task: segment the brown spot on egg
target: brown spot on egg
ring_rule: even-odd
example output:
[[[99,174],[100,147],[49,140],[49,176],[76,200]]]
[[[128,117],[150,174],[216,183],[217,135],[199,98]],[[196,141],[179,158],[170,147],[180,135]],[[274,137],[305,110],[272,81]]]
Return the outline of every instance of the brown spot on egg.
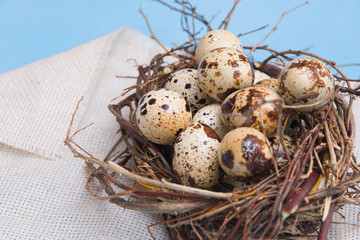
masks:
[[[229,113],[233,112],[236,100],[237,94],[234,94],[233,96],[225,101],[224,102],[221,107],[222,112],[225,113]]]
[[[199,123],[204,127],[204,131],[206,135],[210,138],[212,138],[218,140],[220,142],[221,140],[216,132],[209,126],[202,123]]]
[[[232,169],[234,166],[234,156],[232,151],[231,150],[227,150],[226,152],[221,154],[221,160],[224,165],[230,169]]]
[[[235,60],[233,60],[229,59],[227,63],[228,65],[234,68],[235,68],[239,67],[239,63]]]
[[[239,70],[235,70],[233,73],[233,78],[236,79],[240,77],[241,76],[241,72]]]
[[[292,62],[289,66],[288,69],[293,68],[302,68],[309,65],[309,60],[307,59],[300,59],[302,60]]]
[[[254,175],[266,172],[270,167],[271,162],[270,159],[267,159],[262,151],[262,146],[267,143],[265,143],[265,142],[254,135],[248,134],[244,139],[241,146],[242,147],[243,157],[247,161],[246,166],[249,171]]]
[[[210,62],[207,67],[209,68],[207,69],[214,69],[212,68],[217,69],[219,64],[218,62]]]
[[[249,61],[248,60],[246,56],[242,54],[238,54],[239,60],[247,62],[245,61]]]
[[[223,74],[219,71],[216,71],[215,73],[215,77],[219,77]]]
[[[187,177],[187,182],[188,182],[190,186],[195,187],[196,182],[195,179],[190,176]]]
[[[199,69],[205,69],[206,68],[208,63],[207,62],[204,58],[201,62],[199,67],[201,68]]]

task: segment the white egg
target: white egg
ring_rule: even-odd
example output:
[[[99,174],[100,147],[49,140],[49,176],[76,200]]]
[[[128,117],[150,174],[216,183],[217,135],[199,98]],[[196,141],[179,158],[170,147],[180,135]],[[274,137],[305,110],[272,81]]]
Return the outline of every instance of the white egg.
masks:
[[[205,124],[213,128],[220,138],[222,139],[229,130],[229,129],[224,123],[221,116],[221,104],[219,103],[214,103],[201,108],[193,117],[193,122],[200,122]]]
[[[289,62],[281,72],[279,76],[279,93],[285,100],[286,104],[293,105],[304,105],[296,110],[304,112],[310,112],[318,110],[326,104],[329,100],[334,91],[335,87],[334,79],[333,75],[327,66],[321,61],[317,59],[308,57],[303,57]]]
[[[187,129],[181,132],[174,145],[174,152],[172,162],[173,169],[176,176],[182,184],[194,187],[210,189],[217,184],[220,176],[220,169],[217,154],[220,143],[220,139],[214,130],[205,124],[198,123],[190,124]]]
[[[237,128],[227,133],[221,142],[218,156],[220,165],[226,174],[238,180],[255,180],[264,176],[270,169],[272,165],[271,159],[273,154],[269,142],[264,134],[254,128],[242,127],[241,128]]]
[[[214,30],[209,32],[205,34],[199,42],[196,49],[195,56],[196,60],[196,64],[199,64],[204,56],[209,52],[214,49],[221,47],[228,47],[233,48],[240,51],[241,52],[243,52],[242,44],[241,43],[237,36],[230,32],[226,30],[218,29],[219,30]]]
[[[208,53],[202,60],[198,68],[199,84],[200,88],[212,98],[220,103],[231,93],[239,89],[252,86],[254,75],[252,65],[244,54],[232,48],[217,48]]]
[[[201,90],[198,84],[197,70],[195,69],[186,68],[177,71],[172,74],[169,79],[164,86],[164,88],[172,90],[182,95],[188,103],[193,111],[199,110],[201,108],[209,104],[213,101],[206,93]]]
[[[280,101],[281,97],[277,93],[271,90],[260,87],[250,87],[248,88],[240,89],[227,97],[222,104],[222,115],[224,123],[230,128],[233,129],[239,127],[252,127],[261,131],[265,131],[267,136],[270,137],[276,134],[277,130],[278,118]],[[281,120],[283,121],[285,116],[283,111]]]
[[[254,70],[255,77],[254,80],[254,84],[256,84],[256,83],[265,79],[267,79],[271,78],[270,76],[265,73],[258,70]]]
[[[140,100],[135,114],[138,128],[146,138],[155,143],[167,145],[173,144],[176,138],[182,130],[186,128],[192,122],[192,114],[189,106],[183,97],[179,94],[171,90],[165,89],[156,89],[145,94]]]

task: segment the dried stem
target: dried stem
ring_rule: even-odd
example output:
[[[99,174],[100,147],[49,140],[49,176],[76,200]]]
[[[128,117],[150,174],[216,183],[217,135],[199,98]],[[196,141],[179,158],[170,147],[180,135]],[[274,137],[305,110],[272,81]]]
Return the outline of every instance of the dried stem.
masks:
[[[258,44],[253,47],[252,48],[248,55],[248,57],[252,54],[255,49],[259,46],[275,31],[276,31],[279,25],[285,16],[291,12],[309,3],[309,1],[307,1],[283,13],[278,21],[275,26],[271,30]]]

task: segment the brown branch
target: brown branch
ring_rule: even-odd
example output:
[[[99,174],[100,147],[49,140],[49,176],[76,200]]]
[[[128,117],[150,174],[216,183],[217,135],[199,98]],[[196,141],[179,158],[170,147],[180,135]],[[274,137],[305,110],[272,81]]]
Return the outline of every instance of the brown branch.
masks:
[[[151,35],[150,38],[155,40],[166,53],[174,57],[180,59],[178,60],[186,62],[186,60],[179,56],[180,55],[175,54],[167,49],[156,37],[153,32],[151,28],[147,17],[144,13],[141,8],[139,8],[139,12],[141,13],[145,20],[148,28],[150,32]]]
[[[268,27],[270,25],[268,24],[266,25],[265,25],[256,29],[252,30],[248,32],[238,34],[237,37],[241,37],[255,32],[262,30]]]
[[[207,27],[208,31],[210,31],[212,30],[209,22],[201,15],[195,12],[193,13],[189,13],[185,11],[182,9],[175,8],[175,7],[161,0],[156,0],[156,1],[172,10],[179,12],[186,15],[191,16],[193,14],[194,14],[194,18],[198,20],[203,23]]]
[[[248,57],[249,57],[255,49],[263,43],[274,31],[276,31],[280,23],[286,15],[295,10],[303,6],[304,5],[309,3],[309,1],[307,1],[303,3],[283,13],[278,21],[272,30],[261,40],[258,44],[253,47],[248,55]]]
[[[220,29],[224,26],[225,31],[226,30],[233,14],[234,10],[235,10],[237,5],[239,4],[240,0],[235,0],[235,1],[231,9],[225,18],[221,23],[219,27],[217,28]]]

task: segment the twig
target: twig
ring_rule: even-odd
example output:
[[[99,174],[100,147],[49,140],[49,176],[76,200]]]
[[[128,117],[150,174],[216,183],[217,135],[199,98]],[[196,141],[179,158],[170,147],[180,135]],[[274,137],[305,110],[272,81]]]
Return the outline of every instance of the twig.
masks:
[[[164,50],[165,52],[174,57],[180,59],[178,60],[182,61],[186,62],[187,61],[178,55],[173,53],[166,48],[155,36],[151,28],[147,17],[143,12],[141,8],[139,8],[139,12],[141,13],[145,20],[148,28],[150,32],[151,35],[150,38],[155,40]]]
[[[233,14],[234,10],[235,10],[237,5],[239,4],[240,0],[235,0],[234,4],[230,11],[224,20],[223,20],[218,28],[219,29],[220,29],[224,26],[225,31],[226,30]]]
[[[255,32],[259,31],[268,27],[270,25],[268,24],[265,25],[256,29],[252,30],[248,32],[238,34],[237,37],[241,37]]]
[[[276,29],[277,31],[278,26],[285,16],[291,12],[297,9],[298,8],[302,7],[304,5],[309,3],[309,1],[307,1],[303,3],[283,13],[278,21],[272,30],[261,40],[258,44],[253,47],[252,48],[250,52],[247,56],[249,57],[255,49],[263,43]]]

